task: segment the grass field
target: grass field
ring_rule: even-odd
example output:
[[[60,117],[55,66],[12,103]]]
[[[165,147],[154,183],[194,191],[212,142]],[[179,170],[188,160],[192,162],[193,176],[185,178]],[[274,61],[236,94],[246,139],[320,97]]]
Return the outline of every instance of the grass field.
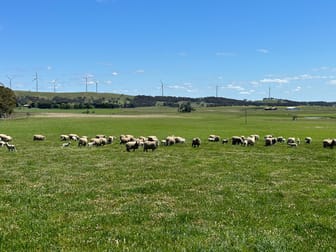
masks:
[[[18,152],[12,153],[0,148],[0,251],[204,251],[336,251],[336,149],[324,149],[321,142],[325,138],[336,138],[336,108],[304,107],[293,113],[285,110],[269,111],[255,108],[223,107],[219,108],[203,108],[189,114],[181,114],[172,109],[161,108],[117,110],[96,110],[95,115],[107,115],[99,117],[77,117],[83,111],[72,111],[73,117],[58,118],[39,116],[40,111],[30,111],[28,116],[12,120],[0,120],[0,133],[11,135]],[[117,143],[96,148],[80,148],[74,143],[68,148],[61,148],[60,134],[75,133],[92,137],[98,134],[112,135],[131,134],[138,136],[155,135],[162,139],[171,134],[183,136],[188,140],[185,145],[161,146],[155,151],[146,153],[141,149],[128,153],[123,145]],[[305,138],[310,135],[314,141],[309,145],[302,143],[295,149],[282,144],[266,147],[261,139],[253,148],[206,142],[208,134],[216,134],[229,139],[232,135],[271,134],[277,136]],[[198,136],[203,140],[200,148],[191,148],[191,139]],[[48,138],[43,142],[32,142],[33,134],[44,134]],[[122,117],[117,115],[134,115],[129,117]],[[299,120],[292,120],[294,114]]]

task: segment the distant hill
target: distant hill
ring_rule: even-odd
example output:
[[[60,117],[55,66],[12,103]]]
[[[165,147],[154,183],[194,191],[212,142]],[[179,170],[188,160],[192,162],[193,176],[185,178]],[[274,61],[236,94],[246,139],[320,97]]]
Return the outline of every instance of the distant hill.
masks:
[[[240,100],[221,97],[208,97],[194,98],[186,97],[164,96],[149,96],[143,95],[131,96],[122,94],[86,92],[62,93],[42,92],[20,91],[14,91],[17,98],[17,102],[18,106],[23,106],[39,108],[53,108],[72,109],[95,108],[109,108],[132,107],[166,106],[174,107],[178,107],[181,102],[189,102],[194,106],[242,106],[246,105],[261,106],[294,106],[307,105],[330,106],[335,106],[336,102],[325,102],[321,101],[315,102],[302,102],[271,98],[265,98],[259,101]]]

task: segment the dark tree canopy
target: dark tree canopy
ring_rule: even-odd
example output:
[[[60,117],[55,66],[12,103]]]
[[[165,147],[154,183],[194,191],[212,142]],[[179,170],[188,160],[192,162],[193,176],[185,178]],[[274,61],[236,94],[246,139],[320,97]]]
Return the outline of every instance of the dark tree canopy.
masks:
[[[15,94],[11,89],[1,86],[0,87],[0,117],[8,117],[13,111],[16,106],[16,98]]]

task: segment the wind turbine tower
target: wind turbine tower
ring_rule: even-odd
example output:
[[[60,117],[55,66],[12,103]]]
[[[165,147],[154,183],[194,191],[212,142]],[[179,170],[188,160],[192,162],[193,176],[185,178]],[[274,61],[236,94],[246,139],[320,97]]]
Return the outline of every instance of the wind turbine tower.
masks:
[[[15,77],[10,77],[8,74],[7,77],[9,80],[9,84],[11,90],[12,88],[12,81],[14,78]]]
[[[163,98],[164,94],[164,85],[162,81],[161,82],[161,95]]]
[[[98,83],[100,83],[96,80],[95,82],[96,86],[96,93],[98,93]]]
[[[35,78],[32,80],[36,82],[36,92],[38,92],[38,86],[39,82],[38,84],[39,77],[38,79],[38,74],[36,71]]]

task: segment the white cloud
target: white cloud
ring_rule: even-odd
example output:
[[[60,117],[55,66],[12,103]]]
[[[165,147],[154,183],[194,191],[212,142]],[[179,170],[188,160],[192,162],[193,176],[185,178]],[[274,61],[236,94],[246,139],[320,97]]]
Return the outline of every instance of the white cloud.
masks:
[[[135,73],[140,74],[144,73],[145,71],[143,69],[139,69],[135,71]]]
[[[48,71],[52,70],[52,66],[47,66],[47,70],[50,70]]]
[[[197,90],[193,88],[192,83],[182,83],[184,84],[178,84],[166,86],[168,87],[166,88],[178,90],[183,90],[187,92],[194,92]]]
[[[105,84],[111,85],[112,83],[112,81],[111,80],[107,80],[106,82],[105,80]]]
[[[300,86],[298,86],[292,91],[297,92],[301,91],[302,87]]]
[[[119,75],[119,73],[115,71],[111,73],[113,74],[111,75],[115,76]]]
[[[268,54],[270,51],[269,50],[264,48],[259,48],[261,49],[257,49],[256,51],[263,54]]]
[[[256,91],[254,90],[247,90],[239,92],[239,94],[244,95],[250,95]]]
[[[228,84],[226,87],[226,88],[240,91],[245,91],[245,88],[242,87],[237,85],[232,84]]]
[[[266,78],[259,81],[262,83],[272,83],[283,84],[288,83],[288,80],[287,79],[273,78]]]
[[[259,86],[261,84],[257,81],[250,81],[250,85],[251,84],[255,87]]]
[[[330,85],[336,85],[336,79],[332,80],[331,80],[327,83]]]

